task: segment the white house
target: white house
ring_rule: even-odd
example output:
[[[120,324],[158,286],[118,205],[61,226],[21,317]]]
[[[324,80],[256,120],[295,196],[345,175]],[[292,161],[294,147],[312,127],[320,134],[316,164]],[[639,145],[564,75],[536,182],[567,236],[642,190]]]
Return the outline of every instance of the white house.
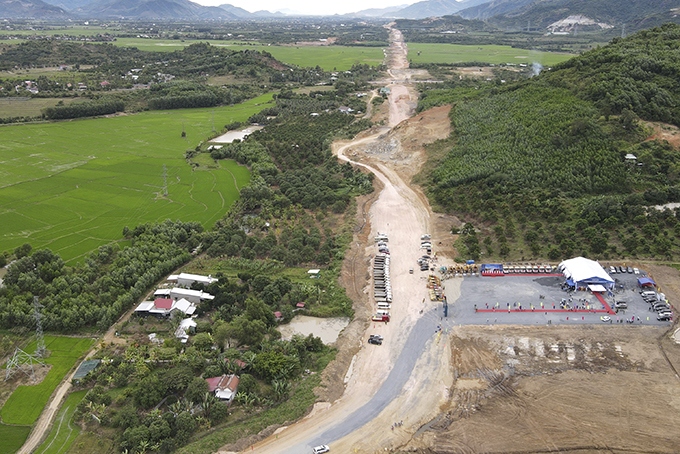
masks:
[[[184,287],[189,287],[197,282],[206,285],[219,281],[211,276],[207,276],[187,273],[181,273],[178,275],[170,275],[167,280],[172,282],[176,282],[177,286]]]
[[[154,298],[168,298],[174,301],[179,300],[183,298],[192,303],[197,304],[204,300],[210,300],[214,299],[214,296],[206,292],[176,287],[170,289],[164,288],[156,290],[154,293]]]

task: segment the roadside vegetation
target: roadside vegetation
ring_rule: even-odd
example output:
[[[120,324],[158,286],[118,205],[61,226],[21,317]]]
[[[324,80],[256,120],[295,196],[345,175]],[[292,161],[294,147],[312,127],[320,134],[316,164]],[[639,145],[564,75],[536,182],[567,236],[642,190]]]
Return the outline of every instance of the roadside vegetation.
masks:
[[[679,98],[678,53],[673,48],[680,35],[680,26],[666,25],[623,39],[616,39],[609,45],[562,63],[532,79],[504,85],[463,80],[453,89],[425,91],[421,108],[442,103],[454,103],[451,117],[454,133],[450,139],[432,146],[430,170],[421,176],[433,201],[442,208],[461,214],[468,223],[461,232],[460,249],[461,259],[486,257],[505,260],[556,259],[581,254],[599,258],[652,258],[670,260],[680,252],[680,225],[676,210],[653,207],[680,201],[680,188],[675,169],[676,151],[668,142],[653,139],[643,120],[680,124]]]

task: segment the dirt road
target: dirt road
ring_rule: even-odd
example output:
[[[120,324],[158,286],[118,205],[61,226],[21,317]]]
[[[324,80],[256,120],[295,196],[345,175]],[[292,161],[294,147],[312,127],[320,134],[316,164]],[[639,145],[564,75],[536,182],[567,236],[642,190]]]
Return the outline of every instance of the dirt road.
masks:
[[[389,324],[367,322],[359,318],[346,331],[361,333],[360,347],[337,386],[344,386],[344,392],[333,402],[319,403],[308,417],[288,427],[277,430],[274,435],[248,448],[248,452],[270,453],[305,452],[315,443],[330,443],[335,452],[370,452],[394,448],[408,441],[415,429],[436,415],[440,406],[446,399],[451,382],[449,372],[450,345],[436,330],[441,321],[436,306],[430,303],[425,285],[426,273],[408,273],[422,254],[419,235],[430,232],[433,225],[431,211],[423,194],[413,189],[395,169],[405,162],[413,160],[408,148],[403,146],[405,130],[409,132],[409,146],[422,147],[424,142],[446,137],[449,132],[448,109],[435,111],[433,118],[421,119],[422,125],[438,122],[433,135],[415,140],[418,135],[416,129],[403,127],[397,132],[397,127],[414,115],[417,98],[411,86],[399,83],[389,84],[388,111],[388,127],[377,128],[368,135],[349,142],[334,144],[334,151],[339,158],[365,168],[376,176],[380,193],[371,204],[365,229],[370,228],[370,234],[357,234],[354,248],[364,269],[357,272],[362,276],[368,275],[369,258],[377,252],[372,237],[379,232],[388,233],[391,256],[391,274],[394,299],[391,311],[392,319]],[[392,44],[388,56],[393,78],[400,81],[408,79],[405,46],[399,32],[392,30],[391,35]],[[355,302],[359,313],[368,314],[374,306],[368,294],[368,283],[364,278],[361,300]],[[369,333],[380,334],[386,338],[382,346],[376,346],[365,343]],[[397,429],[392,429],[392,423],[404,421]],[[419,391],[424,388],[429,390],[425,396]],[[345,346],[350,347],[353,340],[346,340]],[[343,349],[342,339],[337,343]]]

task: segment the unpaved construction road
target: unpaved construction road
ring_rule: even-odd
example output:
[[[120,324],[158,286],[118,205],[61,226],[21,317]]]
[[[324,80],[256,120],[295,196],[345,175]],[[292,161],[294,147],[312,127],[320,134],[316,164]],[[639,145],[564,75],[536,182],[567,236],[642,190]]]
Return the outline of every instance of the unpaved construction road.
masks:
[[[355,303],[356,318],[339,337],[337,359],[325,370],[323,384],[316,392],[322,398],[306,418],[248,446],[243,452],[272,453],[311,453],[311,445],[329,444],[333,453],[417,452],[422,453],[527,453],[550,452],[665,453],[680,452],[680,381],[673,365],[680,365],[680,348],[663,328],[644,326],[460,326],[441,318],[438,307],[428,301],[424,273],[409,274],[420,254],[418,249],[420,234],[430,232],[441,265],[451,263],[453,237],[449,228],[460,225],[455,218],[434,214],[421,190],[409,183],[425,161],[423,145],[450,135],[447,108],[438,108],[413,116],[416,102],[406,58],[406,48],[398,30],[391,30],[391,46],[388,55],[390,97],[387,107],[382,109],[388,126],[370,131],[350,142],[335,144],[334,151],[340,159],[365,168],[376,176],[377,193],[359,200],[355,238],[343,268],[343,284]],[[368,321],[374,309],[370,296],[370,259],[377,251],[372,237],[379,232],[389,235],[393,295],[392,320],[388,325]],[[644,264],[664,286],[672,301],[680,301],[680,273],[675,269]],[[449,302],[457,300],[461,279],[444,281]],[[365,343],[370,333],[382,334],[386,340],[381,347]],[[374,112],[374,119],[380,120],[381,112]]]
[[[271,453],[307,453],[314,444],[330,444],[334,452],[372,452],[380,447],[394,448],[408,441],[411,432],[405,428],[420,425],[435,417],[451,386],[449,375],[449,346],[437,328],[442,322],[435,306],[430,303],[425,284],[426,273],[408,273],[422,254],[419,236],[432,230],[431,211],[423,194],[412,189],[391,163],[395,156],[409,153],[402,146],[403,134],[393,132],[416,111],[417,97],[412,86],[392,83],[387,105],[389,126],[377,129],[351,142],[335,144],[334,151],[340,159],[352,162],[374,173],[381,189],[376,199],[372,201],[362,231],[357,233],[355,249],[348,254],[357,258],[353,268],[362,281],[356,299],[357,318],[344,332],[338,348],[356,351],[342,377],[337,376],[327,386],[342,387],[338,398],[331,402],[317,404],[311,415],[296,424],[279,430],[267,439],[248,448],[248,452]],[[369,258],[377,252],[372,237],[379,232],[388,233],[391,256],[391,274],[394,299],[389,324],[369,322],[371,310],[366,277],[370,263]],[[393,78],[401,80],[407,79],[406,51],[400,33],[393,29],[391,49],[388,56]],[[448,109],[439,109],[433,116],[438,124],[427,138],[430,142],[449,135]],[[365,342],[369,333],[380,334],[386,339],[380,347]],[[410,145],[423,146],[422,140],[414,140]],[[392,423],[402,421],[402,425],[392,430]],[[404,128],[417,137],[417,130]],[[422,394],[423,387],[429,392]]]

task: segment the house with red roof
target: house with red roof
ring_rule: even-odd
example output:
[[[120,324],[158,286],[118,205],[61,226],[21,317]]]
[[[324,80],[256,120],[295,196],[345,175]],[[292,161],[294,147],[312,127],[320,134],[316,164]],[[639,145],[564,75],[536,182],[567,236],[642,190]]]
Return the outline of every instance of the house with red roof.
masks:
[[[205,379],[208,385],[208,391],[215,394],[217,398],[224,400],[230,403],[236,395],[240,378],[234,374],[226,375],[227,374],[217,377],[213,377]]]
[[[168,317],[174,310],[182,313],[186,316],[190,316],[194,314],[196,310],[196,306],[194,304],[183,298],[178,300],[166,297],[158,297],[151,301],[145,301],[139,304],[135,311],[136,314],[141,315],[153,315],[159,317]]]

